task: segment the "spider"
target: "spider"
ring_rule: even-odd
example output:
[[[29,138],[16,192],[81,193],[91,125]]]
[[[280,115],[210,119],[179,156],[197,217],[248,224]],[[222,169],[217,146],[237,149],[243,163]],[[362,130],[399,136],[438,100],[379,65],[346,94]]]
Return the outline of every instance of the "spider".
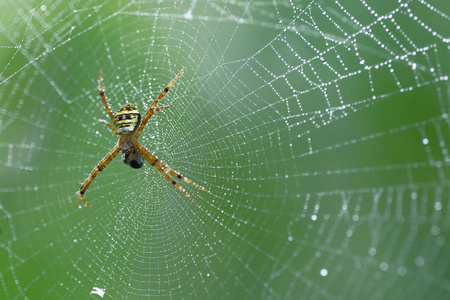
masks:
[[[80,207],[80,199],[82,198],[88,207],[93,208],[87,201],[84,195],[89,186],[95,178],[114,158],[120,152],[122,152],[122,161],[126,164],[133,168],[138,169],[142,167],[144,159],[161,173],[186,196],[197,205],[193,199],[169,174],[202,190],[210,193],[207,189],[187,179],[163,163],[147,149],[138,142],[138,139],[149,119],[158,112],[163,109],[169,108],[169,105],[155,108],[158,103],[166,94],[171,87],[184,71],[184,67],[178,74],[153,102],[141,122],[141,115],[134,105],[128,104],[121,107],[117,114],[113,114],[110,108],[103,89],[103,84],[102,73],[100,70],[99,79],[99,89],[102,100],[106,110],[115,127],[105,120],[99,120],[99,122],[107,126],[118,138],[118,142],[102,160],[97,165],[81,186],[78,192],[78,206]]]

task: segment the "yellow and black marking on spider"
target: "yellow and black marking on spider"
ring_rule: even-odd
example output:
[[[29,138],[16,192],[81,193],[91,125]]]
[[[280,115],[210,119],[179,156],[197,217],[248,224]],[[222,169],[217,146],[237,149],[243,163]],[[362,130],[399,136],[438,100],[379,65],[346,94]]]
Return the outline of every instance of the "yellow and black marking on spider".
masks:
[[[102,100],[106,110],[115,127],[105,120],[98,120],[103,124],[109,127],[118,138],[116,146],[101,160],[81,186],[78,192],[78,206],[80,206],[80,199],[82,198],[88,207],[93,208],[87,201],[84,195],[89,186],[95,178],[114,158],[120,152],[122,152],[122,161],[133,168],[142,168],[144,159],[161,173],[186,196],[193,202],[197,204],[193,199],[170,175],[209,193],[209,191],[203,187],[194,183],[181,175],[164,164],[148,150],[137,141],[149,119],[159,111],[163,109],[169,108],[169,106],[155,107],[158,103],[166,94],[175,82],[181,75],[185,71],[182,69],[178,74],[153,102],[141,121],[141,115],[134,105],[128,104],[122,106],[118,113],[114,115],[110,108],[103,89],[102,74],[100,70],[99,89]]]

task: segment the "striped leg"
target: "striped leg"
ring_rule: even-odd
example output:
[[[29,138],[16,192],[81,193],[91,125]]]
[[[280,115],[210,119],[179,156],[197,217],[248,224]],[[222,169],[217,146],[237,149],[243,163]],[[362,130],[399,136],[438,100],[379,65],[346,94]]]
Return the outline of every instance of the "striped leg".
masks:
[[[80,198],[82,198],[87,205],[92,209],[94,208],[87,202],[87,201],[84,195],[89,186],[98,174],[109,164],[120,151],[120,148],[116,145],[98,164],[92,171],[88,178],[87,178],[81,186],[78,193],[78,205],[80,208]]]
[[[165,176],[167,180],[168,180],[174,185],[185,195],[194,203],[197,204],[189,194],[180,186],[178,184],[174,179],[170,177],[168,173],[179,179],[188,183],[200,189],[210,193],[208,190],[194,183],[162,163],[158,158],[151,153],[143,146],[138,142],[137,142],[135,146],[136,151],[151,165],[154,167]]]
[[[114,125],[114,115],[111,110],[107,100],[106,96],[104,92],[103,85],[102,72],[100,69],[99,76],[99,89],[100,95],[104,104],[106,110]]]
[[[158,103],[166,94],[175,82],[181,75],[184,71],[184,67],[178,74],[171,82],[161,93],[154,101],[146,113],[138,130],[136,133],[136,137],[137,135],[138,139],[143,129],[150,118],[160,110],[166,108],[168,108],[168,106],[161,107],[154,110],[154,108]]]

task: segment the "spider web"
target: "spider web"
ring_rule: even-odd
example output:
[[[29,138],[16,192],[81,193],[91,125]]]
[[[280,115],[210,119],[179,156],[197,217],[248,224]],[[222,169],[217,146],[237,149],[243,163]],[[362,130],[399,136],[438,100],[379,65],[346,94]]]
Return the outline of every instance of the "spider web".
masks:
[[[0,1],[0,286],[0,299],[66,298],[279,299],[442,299],[450,297],[449,122],[449,5],[447,1],[390,1],[386,0],[320,1],[17,1]],[[139,141],[169,166],[211,191],[211,195],[186,184],[181,184],[198,203],[197,207],[148,164],[136,171],[116,158],[96,179],[85,194],[94,209],[77,207],[77,190],[94,166],[115,145],[117,138],[97,119],[108,119],[98,92],[98,71],[102,69],[106,94],[114,112],[127,103],[134,104],[143,112],[183,66],[186,70],[160,104],[172,106],[151,118]]]

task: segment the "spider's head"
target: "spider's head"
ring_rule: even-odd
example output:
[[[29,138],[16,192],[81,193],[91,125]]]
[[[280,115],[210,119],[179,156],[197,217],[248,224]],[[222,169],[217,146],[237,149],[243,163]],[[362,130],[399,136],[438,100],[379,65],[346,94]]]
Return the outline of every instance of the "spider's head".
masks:
[[[117,129],[117,132],[121,135],[131,134],[135,132],[141,120],[140,114],[136,107],[130,104],[125,104],[127,105],[122,106],[120,110],[115,114],[115,125]]]

